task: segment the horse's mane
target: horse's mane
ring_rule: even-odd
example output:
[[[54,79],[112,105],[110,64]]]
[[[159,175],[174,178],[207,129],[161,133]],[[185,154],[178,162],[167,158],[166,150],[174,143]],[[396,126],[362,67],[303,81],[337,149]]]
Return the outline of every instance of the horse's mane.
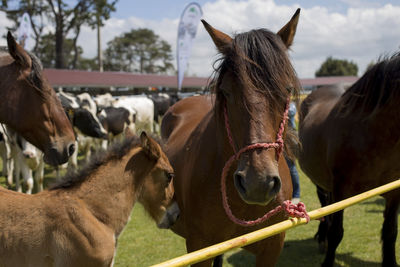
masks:
[[[140,145],[140,139],[135,136],[126,138],[123,142],[116,143],[112,146],[106,151],[99,151],[92,156],[89,161],[80,171],[76,172],[71,172],[67,173],[64,177],[50,186],[48,190],[52,190],[64,188],[70,188],[80,184],[84,181],[95,171],[101,166],[113,160],[118,160],[128,153],[131,149]]]
[[[386,107],[391,103],[398,103],[400,95],[400,51],[391,56],[387,56],[381,59],[373,66],[353,85],[342,95],[337,105],[339,112],[339,116],[358,116],[363,119],[370,119],[380,110]]]
[[[291,94],[297,100],[301,86],[295,71],[288,57],[287,48],[278,35],[266,29],[259,29],[235,35],[231,45],[221,57],[214,62],[214,72],[209,82],[209,87],[211,92],[216,94],[215,107],[216,117],[221,118],[223,111],[223,105],[225,98],[222,92],[219,88],[221,84],[223,76],[227,71],[231,72],[238,78],[238,82],[243,86],[260,93],[269,99],[269,111],[275,117],[282,118],[287,99]],[[243,102],[244,106],[248,107],[249,103]]]

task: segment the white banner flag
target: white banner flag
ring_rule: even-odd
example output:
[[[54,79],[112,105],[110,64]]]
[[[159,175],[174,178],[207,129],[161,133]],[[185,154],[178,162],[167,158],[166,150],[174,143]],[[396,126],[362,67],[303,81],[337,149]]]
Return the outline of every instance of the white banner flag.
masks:
[[[180,21],[178,28],[177,49],[177,55],[178,77],[178,89],[180,90],[181,88],[185,70],[189,59],[192,46],[192,42],[196,35],[197,30],[199,22],[202,16],[202,11],[200,5],[196,3],[189,3],[185,8],[181,16]]]
[[[18,42],[25,48],[23,49],[27,49],[28,43],[30,40],[31,30],[32,32],[31,26],[31,22],[28,13],[24,13],[21,20],[18,30],[18,38],[17,36]]]

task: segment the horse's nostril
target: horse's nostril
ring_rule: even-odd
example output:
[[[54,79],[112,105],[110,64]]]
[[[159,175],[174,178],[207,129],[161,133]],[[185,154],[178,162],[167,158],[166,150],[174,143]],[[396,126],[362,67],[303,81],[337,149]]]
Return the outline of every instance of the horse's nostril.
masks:
[[[69,145],[68,150],[68,156],[71,156],[75,151],[75,144],[73,143]]]
[[[246,192],[246,188],[244,184],[244,178],[242,174],[238,172],[237,171],[234,175],[234,183],[237,189],[243,194],[247,193]]]
[[[270,182],[271,189],[271,193],[273,194],[277,194],[280,190],[281,186],[281,180],[279,176],[275,176],[273,177],[272,178]]]

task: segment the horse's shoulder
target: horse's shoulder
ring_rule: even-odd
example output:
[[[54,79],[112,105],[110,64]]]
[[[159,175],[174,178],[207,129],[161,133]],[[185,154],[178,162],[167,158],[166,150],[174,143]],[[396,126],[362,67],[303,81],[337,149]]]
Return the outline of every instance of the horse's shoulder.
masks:
[[[211,97],[207,96],[194,96],[183,99],[179,101],[169,108],[165,115],[163,119],[161,128],[161,132],[163,139],[168,139],[171,134],[176,131],[183,132],[192,131],[200,122],[205,116],[205,115],[211,111],[213,106]]]

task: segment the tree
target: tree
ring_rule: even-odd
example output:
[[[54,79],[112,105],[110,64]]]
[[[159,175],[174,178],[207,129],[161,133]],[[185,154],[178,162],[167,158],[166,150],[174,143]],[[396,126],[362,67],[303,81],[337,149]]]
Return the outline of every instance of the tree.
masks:
[[[167,42],[163,40],[150,29],[139,28],[141,29],[135,29],[116,37],[107,44],[108,46],[105,52],[105,62],[104,66],[105,70],[147,73],[166,73],[170,70],[174,70],[172,63],[173,58],[172,54],[171,47]]]
[[[85,24],[92,26],[93,22],[93,16],[100,19],[108,19],[110,12],[115,10],[115,5],[117,0],[112,1],[102,0],[80,0],[76,1],[62,0],[23,0],[19,1],[13,0],[2,0],[1,10],[5,11],[12,20],[18,25],[18,19],[23,12],[27,11],[30,15],[32,21],[36,21],[36,17],[41,16],[45,16],[47,20],[54,23],[55,53],[55,68],[64,68],[66,59],[63,57],[67,54],[64,51],[65,41],[67,36],[72,36],[74,54],[73,65],[76,67],[79,53],[77,45],[77,40],[79,36],[81,26]],[[40,37],[37,37],[36,43],[38,43]],[[33,2],[35,6],[40,8],[33,8]]]
[[[96,69],[96,63],[95,59],[87,59],[82,57],[83,49],[79,46],[75,46],[73,39],[67,38],[64,41],[63,57],[65,60],[65,67],[69,69],[80,69],[91,70]],[[54,68],[56,65],[55,58],[54,35],[53,33],[48,33],[50,34],[43,35],[41,39],[41,43],[38,45],[36,54],[41,60],[43,67],[48,68]]]
[[[12,21],[14,25],[11,27],[6,28],[14,33],[19,27],[20,18],[22,17],[23,13],[27,12],[31,19],[31,27],[33,32],[33,36],[35,43],[33,50],[35,54],[45,25],[45,20],[46,14],[48,10],[48,6],[44,2],[43,0],[21,0],[17,1],[7,0],[2,0],[0,7],[0,10],[5,12],[8,19]]]
[[[345,60],[333,59],[332,57],[328,57],[318,70],[316,71],[315,75],[316,77],[331,76],[356,76],[358,72],[358,67],[355,63]]]

